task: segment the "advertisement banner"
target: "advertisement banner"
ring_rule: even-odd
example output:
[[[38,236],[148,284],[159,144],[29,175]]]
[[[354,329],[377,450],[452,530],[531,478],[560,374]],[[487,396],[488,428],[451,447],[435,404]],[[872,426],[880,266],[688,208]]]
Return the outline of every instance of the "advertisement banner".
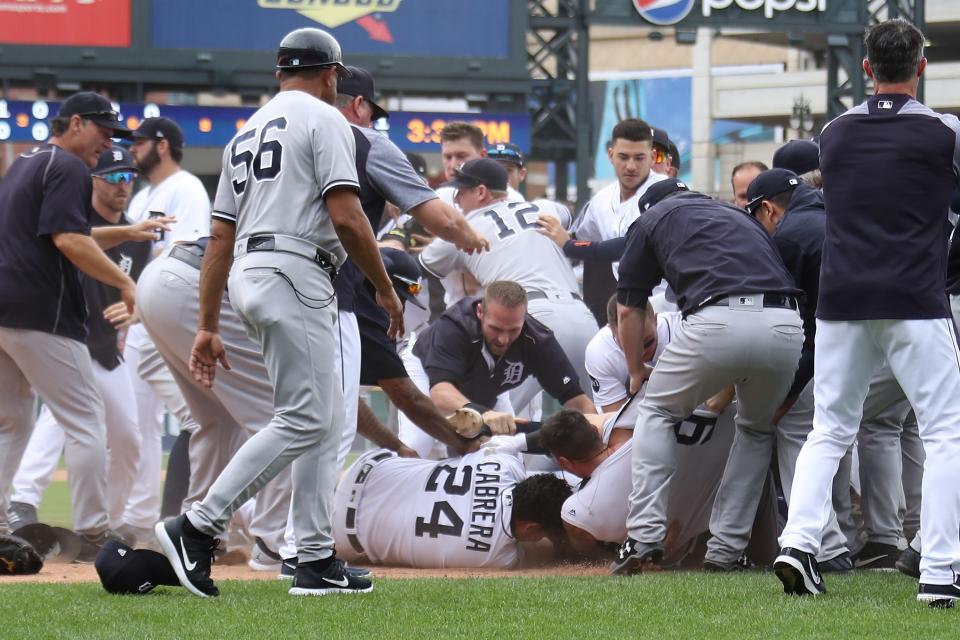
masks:
[[[512,142],[528,153],[530,146],[530,120],[527,114],[507,113],[477,114],[473,113],[393,112],[389,120],[389,129],[384,132],[403,150],[427,153],[440,151],[439,132],[447,121],[464,120],[477,125],[484,131],[489,145],[501,142]],[[223,107],[175,106],[151,104],[120,103],[113,105],[122,115],[127,126],[134,129],[144,117],[164,116],[176,121],[184,131],[186,146],[223,148],[256,110],[251,107]],[[12,101],[0,100],[0,143],[9,142],[25,143],[45,141],[49,136],[49,122],[57,113],[60,103],[53,101]]]
[[[275,51],[278,43],[287,32],[300,27],[318,27],[337,37],[347,61],[351,54],[362,54],[494,58],[507,58],[510,54],[510,0],[446,0],[439,2],[428,0],[203,0],[164,0],[151,2],[151,45],[156,48],[265,51]]]
[[[131,46],[131,0],[0,0],[0,44],[81,46],[126,47]]]

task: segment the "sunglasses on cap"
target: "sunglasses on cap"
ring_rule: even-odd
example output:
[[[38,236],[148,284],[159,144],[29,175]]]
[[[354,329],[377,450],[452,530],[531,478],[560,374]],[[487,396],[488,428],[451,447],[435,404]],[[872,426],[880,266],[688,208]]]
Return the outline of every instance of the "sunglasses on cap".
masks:
[[[661,164],[667,162],[667,154],[664,150],[654,149],[652,152],[652,160],[654,164]]]
[[[137,173],[130,171],[124,171],[122,172],[113,172],[103,175],[93,176],[113,185],[131,183],[135,180]]]
[[[403,285],[407,292],[414,296],[418,295],[422,289],[422,284],[418,281],[414,281],[399,275],[392,276]]]
[[[87,112],[75,114],[82,118],[90,118],[94,117],[107,118],[119,121],[119,113],[115,111],[111,110],[105,111]]]

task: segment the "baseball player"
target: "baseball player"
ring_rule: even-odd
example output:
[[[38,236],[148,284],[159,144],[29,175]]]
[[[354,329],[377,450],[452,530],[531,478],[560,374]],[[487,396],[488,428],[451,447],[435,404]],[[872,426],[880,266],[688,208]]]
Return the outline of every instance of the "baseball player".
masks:
[[[624,222],[628,219],[632,222],[636,215],[638,200],[649,187],[667,176],[651,171],[654,156],[652,127],[643,120],[630,118],[621,121],[613,128],[611,141],[608,146],[608,156],[613,167],[617,180],[595,194],[584,208],[574,226],[573,231],[578,240],[595,242],[611,239],[625,235],[629,224]],[[616,262],[613,266],[614,276],[619,275]]]
[[[567,483],[553,475],[543,474],[528,477],[519,456],[476,452],[459,459],[435,461],[397,457],[393,452],[373,450],[360,457],[346,472],[337,489],[334,510],[334,534],[338,550],[347,560],[422,568],[471,567],[515,568],[523,562],[526,544],[549,538],[556,547],[563,545],[564,537],[559,508],[571,493]]]
[[[731,184],[734,204],[738,207],[745,209],[749,200],[747,192],[748,187],[759,174],[770,169],[767,165],[759,161],[745,161],[735,166],[731,174]]]
[[[345,415],[339,377],[330,361],[335,349],[334,327],[336,312],[332,278],[348,253],[374,287],[391,320],[390,337],[402,334],[402,306],[384,269],[373,234],[358,200],[354,137],[347,123],[331,104],[335,100],[337,76],[346,73],[336,39],[320,29],[304,28],[286,34],[277,52],[277,71],[281,91],[249,119],[224,151],[223,168],[215,202],[210,241],[204,256],[200,287],[200,325],[191,354],[191,371],[204,385],[213,386],[217,363],[229,367],[218,326],[219,309],[228,273],[231,301],[252,339],[261,346],[274,391],[274,417],[268,425],[241,447],[204,497],[185,514],[156,524],[157,538],[184,587],[203,598],[220,593],[210,577],[210,565],[216,541],[234,510],[292,461],[293,490],[291,504],[299,556],[290,595],[368,592],[371,582],[348,575],[334,553],[329,519],[336,475],[336,454]]]
[[[496,160],[504,169],[507,173],[508,181],[508,199],[513,199],[513,192],[519,193],[521,183],[526,179],[527,171],[523,154],[519,146],[509,143],[499,143],[487,149],[487,157]],[[537,206],[544,215],[552,216],[565,228],[569,228],[572,222],[572,216],[568,207],[562,203],[544,198],[538,198],[530,201]]]
[[[958,345],[945,289],[948,237],[946,218],[960,160],[960,123],[954,116],[938,114],[916,100],[917,84],[926,67],[923,33],[903,19],[892,19],[871,27],[867,33],[865,71],[875,80],[874,96],[827,124],[819,136],[827,220],[817,318],[816,385],[814,427],[798,458],[791,513],[780,541],[783,548],[774,566],[786,593],[815,594],[826,591],[814,557],[819,548],[829,486],[839,460],[857,435],[870,378],[885,358],[916,412],[926,455],[920,523],[924,539],[918,600],[933,606],[951,606],[960,596],[956,570],[960,565],[960,488],[954,478],[955,461],[960,453],[960,368],[957,364]]]
[[[597,329],[596,321],[582,299],[574,272],[561,250],[550,240],[536,232],[540,208],[532,203],[509,201],[506,193],[507,179],[506,172],[494,159],[482,158],[467,162],[455,172],[456,198],[471,225],[491,241],[491,251],[482,254],[466,255],[448,242],[434,241],[420,254],[420,261],[426,270],[441,278],[455,271],[466,270],[484,287],[495,281],[514,281],[527,291],[529,314],[551,329],[575,369],[585,392],[588,376],[583,364],[586,346]],[[516,410],[525,407],[538,389],[532,384],[523,393],[510,396]]]
[[[651,167],[652,171],[666,176],[672,178],[676,179],[680,169],[680,155],[678,149],[674,143],[670,140],[669,135],[664,129],[653,127],[653,161]]]
[[[66,453],[75,529],[93,545],[103,544],[109,524],[105,494],[106,476],[106,446],[103,405],[95,385],[91,356],[85,344],[87,311],[80,272],[117,289],[128,313],[133,310],[134,282],[90,239],[91,168],[95,167],[102,152],[111,148],[110,136],[130,134],[106,98],[91,92],[80,92],[65,99],[51,125],[51,140],[19,156],[0,183],[0,291],[0,517],[6,518],[8,490],[32,431],[36,390],[67,433]]]
[[[104,404],[107,439],[110,453],[107,474],[107,493],[111,529],[129,538],[129,532],[122,531],[124,511],[137,472],[140,453],[140,434],[136,419],[136,406],[132,403],[133,389],[119,346],[121,339],[118,330],[125,330],[131,320],[117,290],[90,278],[83,280],[84,295],[90,313],[86,345],[92,359],[95,382]],[[149,258],[153,228],[166,225],[153,219],[136,226],[127,225],[123,213],[131,193],[136,173],[132,157],[122,148],[115,146],[102,153],[92,172],[93,191],[90,235],[101,244],[112,245],[104,252],[125,273],[136,281]],[[23,511],[26,504],[35,520],[36,507],[56,468],[66,439],[65,433],[48,407],[44,404],[14,480],[11,512]],[[83,560],[92,561],[97,547],[85,549]],[[124,237],[141,239],[113,244]],[[17,524],[28,524],[22,517]]]
[[[210,201],[205,188],[199,178],[181,167],[184,151],[184,134],[178,124],[168,117],[145,118],[132,134],[134,142],[130,150],[147,184],[131,200],[128,215],[132,221],[142,221],[159,216],[173,216],[176,220],[168,231],[158,234],[154,242],[154,256],[173,243],[192,242],[209,234],[210,222]],[[151,530],[160,517],[161,495],[161,474],[163,425],[159,417],[164,407],[179,420],[182,432],[191,433],[197,428],[175,383],[142,324],[136,323],[127,332],[124,356],[132,376],[142,437],[141,454],[141,470],[132,489],[127,515],[129,524],[141,530]]]
[[[647,302],[655,286],[665,277],[675,293],[684,321],[650,374],[633,438],[633,490],[630,495],[628,535],[610,569],[615,574],[639,573],[647,561],[657,562],[663,555],[670,482],[675,465],[676,443],[671,425],[691,414],[700,403],[730,384],[735,384],[738,405],[736,421],[737,433],[716,501],[740,512],[739,523],[754,519],[772,451],[770,419],[790,386],[802,346],[802,323],[797,312],[796,289],[771,240],[759,223],[732,207],[696,193],[673,189],[643,213],[632,227],[621,265],[618,287],[619,330],[634,390],[646,376],[643,340]],[[727,491],[744,497],[740,486],[751,487],[750,495],[734,504],[727,502]]]

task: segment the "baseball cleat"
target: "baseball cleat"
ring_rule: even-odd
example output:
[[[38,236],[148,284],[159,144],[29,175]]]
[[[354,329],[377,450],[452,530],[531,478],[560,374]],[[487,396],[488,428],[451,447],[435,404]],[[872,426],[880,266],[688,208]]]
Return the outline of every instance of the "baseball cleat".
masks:
[[[753,564],[745,554],[735,561],[731,562],[718,561],[720,560],[704,559],[703,566],[704,571],[718,573],[743,572],[755,568]]]
[[[960,599],[960,576],[953,583],[944,585],[919,583],[917,601],[925,603],[931,608],[952,608],[956,600]]]
[[[288,591],[289,595],[305,596],[319,596],[331,594],[344,594],[367,593],[373,591],[373,584],[366,578],[353,576],[341,559],[335,557],[322,569],[317,566],[324,564],[324,560],[298,564],[294,574],[292,587]]]
[[[834,557],[819,563],[819,568],[821,573],[831,573],[844,574],[853,572],[854,566],[852,561],[848,552],[844,552]]]
[[[11,501],[8,508],[7,515],[7,523],[11,531],[15,531],[21,527],[31,524],[39,522],[38,517],[37,508],[31,504],[15,501]]]
[[[788,595],[818,595],[826,592],[826,588],[819,570],[818,564],[813,554],[808,553],[792,548],[784,547],[773,564],[775,573],[783,584],[784,593]]]
[[[256,537],[248,564],[251,569],[255,571],[276,571],[282,569],[282,564],[283,560],[280,555],[269,548],[260,537]]]
[[[166,555],[180,582],[188,591],[200,597],[214,597],[219,595],[219,590],[210,577],[212,559],[219,541],[215,538],[199,531],[189,522],[186,515],[182,515],[156,523],[154,531],[162,551]]]
[[[484,425],[482,414],[476,410],[468,407],[462,407],[454,412],[447,420],[454,428],[457,434],[464,438],[471,439],[475,438],[479,436]]]
[[[895,564],[895,568],[902,573],[915,579],[919,580],[921,576],[920,568],[921,554],[909,545],[901,553]]]
[[[856,569],[867,569],[890,570],[895,568],[895,564],[900,552],[897,546],[887,544],[872,542],[867,542],[854,558],[854,565]]]
[[[643,565],[647,563],[657,564],[664,556],[664,549],[662,543],[651,543],[639,542],[628,537],[618,549],[616,557],[609,567],[610,575],[632,575],[642,573]]]
[[[297,558],[291,559],[284,559],[278,575],[278,579],[283,580],[293,580],[298,562]],[[357,578],[369,578],[373,576],[373,572],[367,568],[350,567],[345,560],[344,563],[345,571],[350,575]]]

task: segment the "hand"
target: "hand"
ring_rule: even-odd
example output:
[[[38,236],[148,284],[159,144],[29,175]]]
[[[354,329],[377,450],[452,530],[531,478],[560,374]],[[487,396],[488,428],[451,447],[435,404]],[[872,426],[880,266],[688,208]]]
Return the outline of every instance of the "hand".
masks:
[[[134,282],[128,279],[128,284],[120,289],[121,301],[126,307],[129,314],[133,316],[135,307],[136,286]]]
[[[526,434],[521,433],[512,435],[498,435],[494,436],[484,443],[481,447],[485,455],[502,454],[517,454],[527,450],[527,443]]]
[[[120,301],[109,306],[103,311],[103,318],[112,324],[117,331],[121,331],[136,323],[139,319],[135,309],[131,314],[124,302]]]
[[[218,333],[202,330],[198,330],[191,352],[190,361],[190,370],[197,382],[208,388],[212,388],[216,372],[217,361],[221,363],[226,371],[231,369],[227,359],[223,343]]]
[[[551,215],[541,214],[536,221],[539,226],[536,230],[539,233],[552,239],[556,244],[562,248],[571,237],[568,231],[563,228],[559,220]]]
[[[131,241],[138,241],[136,242],[155,240],[157,231],[167,231],[171,230],[170,224],[177,222],[177,218],[173,216],[159,216],[161,217],[149,218],[135,224],[128,226],[127,230]]]
[[[470,238],[465,242],[456,245],[459,250],[471,255],[485,251],[489,251],[490,245],[488,240],[480,233],[472,229],[471,228],[472,233]]]
[[[734,385],[730,385],[705,401],[702,405],[709,411],[718,414],[723,412],[731,403],[735,396],[735,389]]]
[[[408,458],[420,458],[416,451],[402,444],[396,451],[399,457]]]
[[[512,434],[516,432],[516,424],[514,416],[508,413],[499,412],[491,410],[483,413],[483,421],[490,429],[494,435]]]
[[[435,238],[431,235],[424,235],[415,233],[411,233],[409,237],[410,239],[408,253],[415,256],[422,252],[424,248],[432,242]]]
[[[376,292],[376,300],[379,306],[385,310],[390,318],[390,325],[387,332],[388,337],[395,340],[403,336],[404,332],[403,306],[398,296],[392,286],[388,289],[383,291]]]
[[[630,393],[633,394],[637,393],[649,378],[653,371],[653,367],[647,364],[643,364],[643,369],[638,375],[631,374],[630,381]]]

